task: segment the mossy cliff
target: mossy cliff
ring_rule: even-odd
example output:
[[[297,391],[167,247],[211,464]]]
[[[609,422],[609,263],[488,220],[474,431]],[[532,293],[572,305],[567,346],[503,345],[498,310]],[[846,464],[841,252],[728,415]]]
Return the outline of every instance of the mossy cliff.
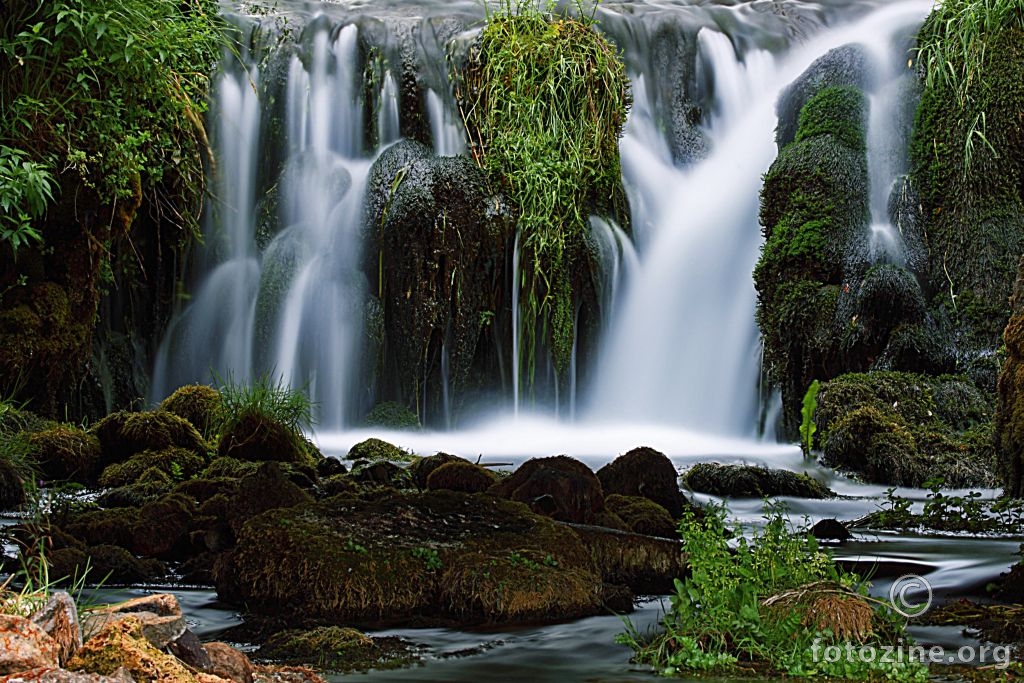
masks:
[[[766,175],[762,193],[760,218],[766,240],[753,276],[758,293],[757,319],[764,339],[764,364],[773,383],[781,387],[784,404],[783,426],[786,433],[793,436],[799,423],[799,405],[807,386],[816,378],[836,376],[844,366],[843,328],[838,322],[841,295],[849,293],[851,283],[866,267],[849,254],[864,254],[868,216],[867,195],[867,167],[864,135],[867,111],[867,100],[860,90],[847,86],[826,86],[814,93],[801,110],[795,140],[784,147]]]

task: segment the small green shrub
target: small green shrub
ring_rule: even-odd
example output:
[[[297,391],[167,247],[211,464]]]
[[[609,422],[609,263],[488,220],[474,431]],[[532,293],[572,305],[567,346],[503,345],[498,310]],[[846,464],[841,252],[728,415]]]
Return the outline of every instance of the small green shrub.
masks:
[[[265,420],[277,423],[296,433],[311,427],[313,423],[312,414],[313,405],[305,391],[289,388],[281,379],[272,379],[269,374],[264,374],[247,383],[236,383],[230,378],[223,383],[220,389],[221,399],[221,416],[217,431],[223,435],[249,415],[255,415]]]

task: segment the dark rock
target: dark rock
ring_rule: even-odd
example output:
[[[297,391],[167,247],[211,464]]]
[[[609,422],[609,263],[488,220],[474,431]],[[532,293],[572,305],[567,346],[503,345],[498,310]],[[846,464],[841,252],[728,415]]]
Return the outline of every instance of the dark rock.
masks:
[[[209,655],[199,638],[190,630],[186,629],[182,635],[167,645],[168,651],[185,664],[193,668],[209,672],[213,664]]]
[[[273,462],[263,463],[257,472],[242,479],[228,506],[227,518],[232,530],[237,534],[247,520],[268,510],[292,507],[312,500],[311,496],[285,477],[279,465]]]
[[[366,485],[374,485],[389,486],[397,488],[405,488],[410,487],[412,483],[411,476],[406,468],[389,461],[371,462],[359,467],[354,467],[350,476],[353,481]]]
[[[464,460],[453,455],[440,452],[434,455],[422,458],[413,462],[409,468],[410,472],[417,487],[424,491],[427,487],[427,481],[431,473],[436,469],[447,463],[460,461]]]
[[[843,542],[853,537],[844,524],[833,518],[820,520],[810,529],[809,534],[820,540],[827,540]]]
[[[1015,497],[1024,497],[1024,256],[1022,256],[1018,268],[1018,274],[1011,303],[1014,311],[1004,332],[1003,338],[1006,350],[1006,359],[998,378],[996,407],[993,422],[998,463],[998,474],[1006,494]]]
[[[639,594],[668,594],[674,592],[674,580],[685,575],[687,569],[681,540],[646,536],[599,527],[580,525],[571,525],[590,552],[606,583],[626,585]]]
[[[640,496],[651,500],[665,508],[673,518],[678,518],[689,505],[679,488],[677,471],[671,461],[663,454],[651,448],[638,447],[620,456],[597,471],[597,476],[606,495],[617,494],[628,496]]]
[[[511,475],[490,489],[490,494],[525,503],[536,511],[562,521],[586,524],[593,524],[596,514],[604,509],[604,496],[600,480],[585,464],[567,456],[561,455],[544,458],[533,458],[525,462]]]
[[[195,427],[183,418],[165,411],[145,412],[117,412],[107,416],[94,425],[89,431],[97,437],[102,447],[102,457],[101,462],[103,466],[124,461],[137,453],[148,451],[157,452],[172,448],[181,448],[205,459],[207,451],[207,445]]]
[[[214,642],[204,645],[211,662],[210,668],[206,669],[207,672],[236,683],[253,683],[254,677],[254,668],[252,663],[246,655],[238,650],[222,642]]]
[[[24,475],[10,460],[0,458],[0,510],[13,510],[26,502]]]
[[[823,499],[835,497],[833,493],[824,485],[805,474],[800,474],[784,470],[773,470],[765,467],[746,465],[726,465],[715,463],[698,463],[683,474],[683,479],[687,486],[695,491],[723,497],[748,498],[757,498],[785,496],[813,499]]]
[[[206,465],[205,453],[201,454],[181,448],[169,447],[159,450],[145,450],[130,456],[127,460],[107,466],[99,476],[99,485],[105,487],[124,486],[139,482],[147,471],[153,469],[164,475],[163,482],[169,490],[174,481],[195,476],[201,472]],[[157,476],[155,472],[150,476]]]
[[[324,478],[340,474],[345,474],[349,471],[341,462],[338,458],[332,457],[326,457],[317,463],[316,472],[318,476]]]
[[[498,477],[492,472],[468,461],[456,460],[442,465],[431,472],[427,479],[427,490],[443,489],[468,493],[482,493],[498,482]]]
[[[165,559],[181,559],[186,553],[188,537],[196,507],[195,502],[179,494],[171,494],[145,505],[140,509],[132,531],[132,540],[130,548],[135,553],[149,557]]]
[[[290,463],[314,467],[322,456],[295,429],[275,421],[264,415],[254,411],[248,411],[234,418],[225,428],[221,435],[217,450],[218,456],[235,458],[241,460],[262,462],[267,461]]]
[[[616,614],[627,614],[634,611],[634,606],[635,596],[632,590],[628,586],[608,584],[603,585],[602,602],[605,608]]]

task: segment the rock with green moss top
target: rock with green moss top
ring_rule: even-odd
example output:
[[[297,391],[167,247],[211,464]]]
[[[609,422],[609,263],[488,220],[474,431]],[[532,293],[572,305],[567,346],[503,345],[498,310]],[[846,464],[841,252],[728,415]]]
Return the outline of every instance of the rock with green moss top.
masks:
[[[222,558],[217,568],[217,589],[222,600],[244,603],[255,612],[293,615],[334,623],[398,622],[433,616],[459,619],[464,623],[486,621],[494,623],[565,619],[599,612],[602,580],[587,549],[571,529],[529,511],[524,505],[480,494],[438,491],[416,494],[392,494],[370,501],[344,496],[271,511],[250,519],[240,530],[235,550]]]
[[[101,462],[104,466],[125,461],[135,454],[145,451],[161,451],[172,448],[181,448],[205,459],[209,447],[196,429],[188,420],[166,411],[159,410],[144,412],[116,412],[104,418],[88,431],[97,437],[102,448]]]
[[[565,455],[529,459],[508,477],[502,480],[488,491],[494,495],[525,503],[534,511],[561,521],[585,524],[594,524],[597,514],[604,510],[604,494],[601,482],[592,470],[581,462]]]
[[[965,378],[957,376],[934,377],[898,372],[849,373],[822,384],[815,414],[818,444],[822,446],[824,464],[858,473],[869,481],[918,487],[928,479],[942,478],[946,485],[955,487],[992,486],[995,460],[991,437],[992,402]]]
[[[1024,131],[1019,118],[1024,106],[1024,32],[1011,11],[1004,26],[986,17],[986,31],[978,35],[978,49],[961,50],[959,23],[947,21],[942,11],[934,11],[921,28],[918,42],[944,44],[949,50],[940,62],[943,72],[960,74],[970,70],[969,86],[957,94],[945,78],[935,78],[922,92],[911,143],[911,174],[920,196],[924,231],[928,238],[928,257],[931,303],[955,323],[963,352],[996,348],[1010,314],[1008,299],[1013,286],[1017,261],[1024,248],[1024,158],[1018,151],[1024,147]],[[991,11],[978,5],[972,9],[960,1],[943,5],[948,12]],[[965,59],[976,61],[966,66]]]
[[[93,481],[101,455],[100,441],[94,436],[77,427],[67,424],[58,424],[29,435],[27,441],[31,449],[30,457],[34,460],[42,480],[75,481],[82,483],[89,483]]]
[[[279,508],[289,508],[312,500],[312,496],[288,479],[278,463],[270,462],[261,465],[257,471],[241,479],[230,498],[227,508],[227,519],[233,531],[238,532],[247,520],[268,510]]]
[[[627,452],[601,468],[596,473],[605,494],[618,494],[628,496],[641,496],[649,499],[665,508],[675,518],[680,517],[689,504],[681,492],[678,483],[678,474],[670,459],[662,453],[647,447],[638,447]]]
[[[433,470],[427,478],[426,482],[428,490],[442,489],[467,493],[482,493],[498,482],[499,478],[492,472],[471,462],[459,459],[455,461],[448,462]]]
[[[427,481],[430,475],[434,470],[447,463],[462,461],[469,462],[464,459],[457,456],[441,452],[439,452],[434,455],[421,458],[413,461],[409,467],[410,472],[417,487],[424,491],[427,487]]]
[[[764,360],[771,382],[781,388],[783,400],[783,432],[795,439],[800,421],[800,405],[806,389],[814,379],[830,378],[850,368],[866,369],[867,358],[857,358],[848,348],[848,321],[856,317],[840,314],[855,301],[850,284],[859,282],[867,268],[868,180],[864,136],[866,121],[866,99],[861,91],[848,85],[829,85],[829,79],[810,79],[799,91],[804,98],[793,142],[784,145],[764,180],[760,216],[766,241],[753,275],[758,294],[757,320],[764,340]],[[789,137],[782,134],[780,144]]]
[[[150,558],[138,558],[122,546],[102,544],[85,548],[71,547],[62,548],[48,553],[46,557],[50,577],[61,583],[64,578],[69,585],[84,577],[88,584],[135,584],[154,581],[165,577],[168,573],[167,567],[160,561]]]
[[[301,433],[289,426],[280,423],[256,411],[247,411],[232,420],[221,435],[217,450],[218,456],[258,462],[271,461],[315,467],[316,463],[323,457],[313,444],[306,440]]]
[[[677,523],[664,507],[647,498],[635,496],[625,496],[617,494],[610,494],[605,499],[606,509],[621,519],[626,524],[626,529],[638,534],[665,537],[677,537]]]
[[[727,465],[715,463],[698,463],[682,474],[684,483],[694,491],[723,497],[744,498],[757,498],[787,496],[814,499],[832,498],[835,494],[821,483],[805,474],[751,465]]]
[[[384,460],[396,462],[406,462],[415,458],[412,452],[377,438],[369,438],[352,446],[346,457],[351,460],[366,460],[372,462]]]
[[[449,403],[457,409],[471,381],[474,360],[493,343],[487,331],[486,314],[502,309],[502,291],[492,285],[505,277],[506,260],[504,254],[512,234],[512,223],[503,211],[492,210],[505,204],[491,195],[485,173],[468,157],[436,157],[427,146],[404,140],[386,149],[375,162],[368,179],[366,228],[370,242],[366,267],[377,298],[382,302],[384,314],[380,396],[393,403],[412,408],[428,424],[446,419],[437,409],[444,405],[443,382],[423,382],[424,377],[441,375],[442,354],[447,354]],[[495,378],[477,377],[475,383],[486,383]]]
[[[146,450],[133,455],[125,461],[110,465],[104,469],[97,482],[104,487],[122,486],[134,483],[158,483],[165,480],[169,488],[174,482],[193,477],[200,473],[206,465],[205,453],[201,455],[183,448],[170,447],[159,450]]]
[[[312,665],[320,669],[338,673],[392,668],[408,666],[416,660],[415,647],[394,637],[370,637],[355,629],[336,626],[322,626],[308,630],[291,629],[272,634],[259,649],[258,654],[260,658],[291,665]]]
[[[369,427],[378,427],[392,429],[416,429],[420,427],[420,422],[416,414],[403,405],[392,401],[387,401],[376,404],[364,418],[364,424]]]
[[[160,409],[186,419],[190,423],[205,437],[210,437],[220,418],[222,404],[220,392],[207,385],[187,385],[177,389],[159,405]]]
[[[171,494],[149,503],[140,508],[135,522],[132,528],[132,540],[129,549],[138,555],[169,560],[179,560],[190,554],[188,537],[197,507],[194,501],[180,494]]]

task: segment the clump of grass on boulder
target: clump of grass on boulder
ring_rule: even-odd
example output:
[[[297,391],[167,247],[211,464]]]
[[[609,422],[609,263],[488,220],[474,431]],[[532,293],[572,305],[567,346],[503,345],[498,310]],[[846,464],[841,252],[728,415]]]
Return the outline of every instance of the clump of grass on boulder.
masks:
[[[471,462],[460,459],[443,464],[431,472],[426,481],[428,490],[444,489],[469,493],[482,493],[498,482],[498,476],[492,472]]]

